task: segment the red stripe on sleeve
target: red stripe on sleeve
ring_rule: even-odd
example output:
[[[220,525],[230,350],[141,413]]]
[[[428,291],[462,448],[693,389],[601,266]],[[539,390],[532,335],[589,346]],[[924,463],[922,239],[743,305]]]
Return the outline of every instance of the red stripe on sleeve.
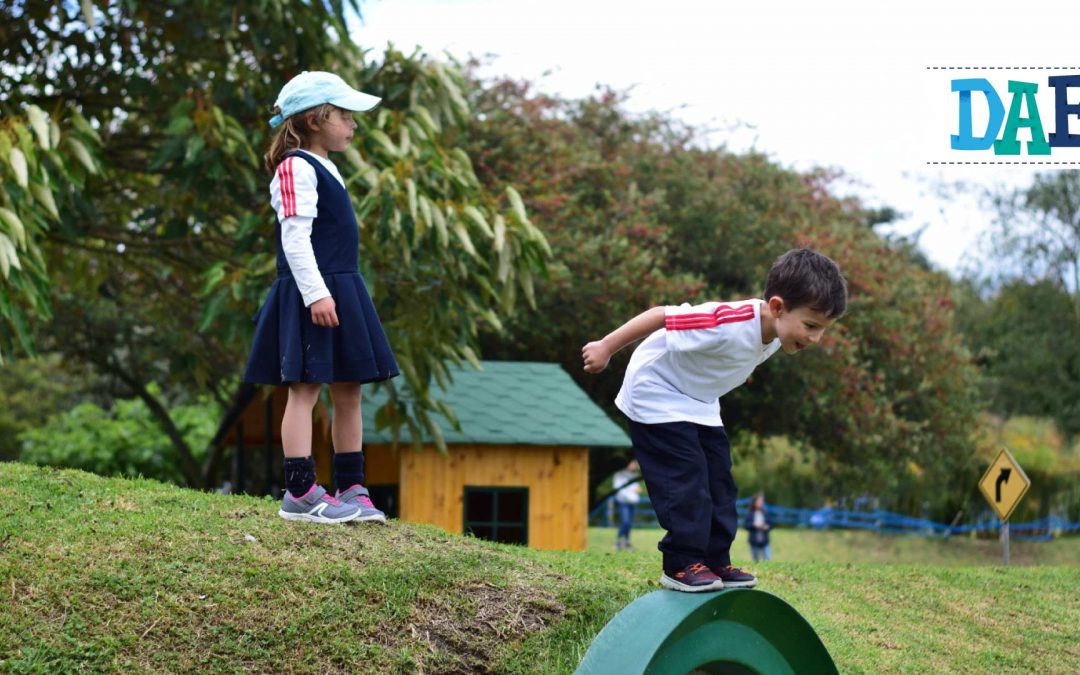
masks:
[[[281,193],[283,217],[288,217],[296,215],[296,201],[292,167],[293,157],[288,157],[279,166],[278,172],[279,182],[279,189]]]
[[[741,307],[733,307],[726,305],[719,305],[715,311],[710,313],[699,313],[665,316],[665,329],[670,330],[687,330],[712,328],[723,324],[741,322],[753,319],[755,314],[753,305],[745,305]]]

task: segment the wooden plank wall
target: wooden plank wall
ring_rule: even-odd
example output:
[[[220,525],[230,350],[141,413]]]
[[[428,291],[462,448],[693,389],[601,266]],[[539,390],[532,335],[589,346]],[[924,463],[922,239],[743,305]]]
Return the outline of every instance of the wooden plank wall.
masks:
[[[529,488],[528,545],[535,548],[573,550],[585,550],[588,489],[588,451],[582,447],[453,445],[445,457],[432,446],[418,452],[409,448],[400,448],[400,519],[407,521],[431,523],[455,533],[463,532],[463,498],[465,486],[486,486],[525,487]],[[369,461],[369,482],[374,482],[371,472],[380,461]],[[374,457],[379,454],[374,447],[367,451]]]
[[[400,484],[400,464],[399,456],[404,453],[412,452],[411,447],[405,446],[395,450],[389,445],[374,444],[370,445],[364,444],[365,460],[365,478],[368,485],[377,484]]]

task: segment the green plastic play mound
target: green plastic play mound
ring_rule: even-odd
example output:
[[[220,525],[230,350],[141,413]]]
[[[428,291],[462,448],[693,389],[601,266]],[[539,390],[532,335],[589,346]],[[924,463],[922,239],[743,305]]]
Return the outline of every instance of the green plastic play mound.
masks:
[[[733,589],[716,593],[689,594],[670,591],[656,591],[634,601],[612,619],[597,636],[577,670],[576,675],[639,674],[660,675],[711,674],[751,674],[838,673],[830,655],[813,629],[799,613],[778,597],[757,590]]]

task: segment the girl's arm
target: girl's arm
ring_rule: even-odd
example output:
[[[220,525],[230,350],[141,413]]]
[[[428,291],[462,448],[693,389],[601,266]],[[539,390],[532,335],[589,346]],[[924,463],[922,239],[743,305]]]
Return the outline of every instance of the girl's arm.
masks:
[[[281,225],[281,240],[282,250],[306,307],[310,308],[312,321],[317,326],[332,327],[339,325],[335,304],[318,268],[311,241],[311,234],[314,219],[317,215],[317,180],[314,169],[305,160],[289,156],[278,165],[271,187],[271,203],[277,214]]]
[[[626,346],[651,334],[665,325],[665,308],[661,305],[645,311],[631,319],[601,340],[587,343],[583,348],[584,370],[590,373],[599,373],[607,367],[610,357]]]

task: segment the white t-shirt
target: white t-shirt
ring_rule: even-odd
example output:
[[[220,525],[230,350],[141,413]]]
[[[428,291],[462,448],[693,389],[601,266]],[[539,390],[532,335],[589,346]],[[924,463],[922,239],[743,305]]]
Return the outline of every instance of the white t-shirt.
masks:
[[[727,303],[710,302],[695,306],[687,304],[665,307],[665,328],[656,331],[643,340],[632,355],[619,393],[615,400],[616,406],[633,421],[649,424],[684,421],[710,426],[724,426],[720,415],[719,398],[746,381],[755,368],[780,348],[779,338],[763,345],[761,339],[761,300],[754,299]]]
[[[310,240],[313,221],[318,215],[317,175],[314,168],[307,161],[289,156],[279,164],[270,185],[271,203],[281,224],[282,249],[306,307],[320,299],[331,295],[326,287],[318,268]],[[344,186],[344,181],[335,165],[329,159],[301,150],[305,155],[318,161]]]
[[[638,473],[624,469],[616,473],[613,479],[613,488],[617,490],[615,498],[617,502],[632,504],[636,504],[640,502],[640,496],[641,488],[640,481],[631,483],[640,477]]]

